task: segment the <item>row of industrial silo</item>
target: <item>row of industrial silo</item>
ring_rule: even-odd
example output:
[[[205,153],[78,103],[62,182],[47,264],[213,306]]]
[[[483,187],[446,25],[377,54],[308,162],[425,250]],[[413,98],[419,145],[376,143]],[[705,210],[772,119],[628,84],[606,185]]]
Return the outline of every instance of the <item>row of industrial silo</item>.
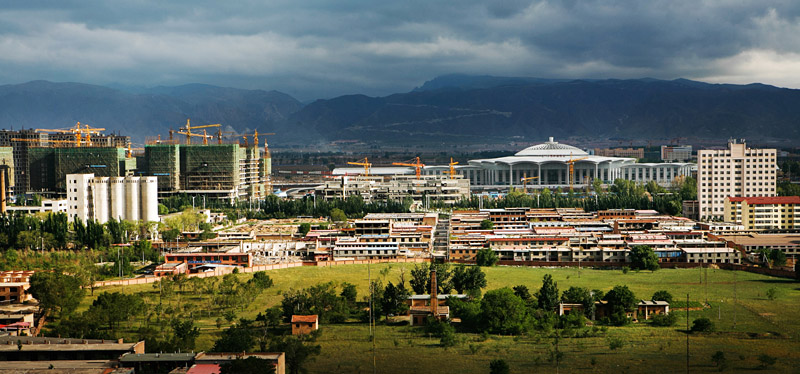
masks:
[[[133,221],[158,221],[158,204],[157,177],[142,177],[128,176],[126,177],[93,177],[92,184],[93,216],[99,223],[104,223],[111,219],[123,219]]]

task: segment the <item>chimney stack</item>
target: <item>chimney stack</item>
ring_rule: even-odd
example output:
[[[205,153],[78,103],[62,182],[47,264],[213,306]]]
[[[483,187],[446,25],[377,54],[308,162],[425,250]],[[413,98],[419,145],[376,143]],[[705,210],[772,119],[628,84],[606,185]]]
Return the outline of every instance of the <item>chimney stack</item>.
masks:
[[[431,263],[430,277],[431,276],[430,284],[431,284],[430,296],[431,310],[434,318],[438,319],[438,287],[437,283],[436,270]]]
[[[6,213],[7,209],[6,208],[6,170],[4,166],[0,166],[0,213]]]

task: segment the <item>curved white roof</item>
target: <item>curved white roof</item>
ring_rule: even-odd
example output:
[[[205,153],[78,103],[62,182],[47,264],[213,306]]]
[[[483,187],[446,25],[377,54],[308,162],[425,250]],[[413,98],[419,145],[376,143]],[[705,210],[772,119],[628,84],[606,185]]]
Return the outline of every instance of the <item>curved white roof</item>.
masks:
[[[588,153],[576,147],[564,144],[560,144],[554,141],[552,136],[550,137],[548,142],[536,145],[526,148],[514,155],[519,156],[545,156],[543,157],[572,156],[578,157],[588,155]]]

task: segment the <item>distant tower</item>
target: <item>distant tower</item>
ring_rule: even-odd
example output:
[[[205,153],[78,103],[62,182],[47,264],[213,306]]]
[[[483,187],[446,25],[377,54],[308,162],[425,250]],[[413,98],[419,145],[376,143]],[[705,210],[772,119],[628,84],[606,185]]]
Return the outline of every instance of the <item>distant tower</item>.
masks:
[[[436,270],[432,267],[430,271],[431,280],[430,281],[431,287],[430,294],[431,312],[434,318],[438,320],[438,290],[436,274]]]
[[[265,136],[264,147],[263,162],[265,187],[264,198],[272,193],[271,176],[272,165],[271,162],[271,155],[268,146],[266,137]]]

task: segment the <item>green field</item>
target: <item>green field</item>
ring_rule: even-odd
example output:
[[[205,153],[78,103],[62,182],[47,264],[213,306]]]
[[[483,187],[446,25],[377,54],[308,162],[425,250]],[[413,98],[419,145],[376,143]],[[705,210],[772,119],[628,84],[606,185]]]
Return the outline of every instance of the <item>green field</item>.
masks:
[[[485,269],[490,289],[523,284],[533,291],[539,289],[544,273],[552,274],[562,292],[572,285],[607,291],[616,285],[626,285],[640,298],[648,299],[656,290],[669,290],[676,299],[685,300],[687,292],[691,301],[708,302],[710,308],[689,312],[690,321],[702,316],[712,319],[718,329],[714,333],[690,335],[689,345],[691,371],[716,372],[710,358],[715,351],[724,351],[729,364],[729,372],[758,370],[757,356],[765,353],[778,358],[777,365],[761,372],[797,372],[800,361],[800,282],[750,273],[710,269],[666,269],[655,272],[631,272],[624,274],[618,270],[557,268],[493,267]],[[438,339],[429,338],[419,329],[406,326],[389,326],[378,324],[376,332],[375,362],[380,373],[423,372],[434,371],[446,373],[488,373],[488,361],[495,358],[506,359],[515,373],[556,371],[556,364],[547,360],[554,349],[552,337],[534,333],[526,337],[491,336],[486,340],[475,334],[458,334],[462,344],[447,350],[438,346]],[[610,327],[606,336],[586,338],[565,338],[560,340],[558,350],[565,355],[558,368],[563,372],[668,372],[686,370],[686,334],[678,330],[685,328],[685,312],[681,312],[679,327],[659,328],[641,324],[625,327]],[[311,372],[369,373],[372,369],[372,346],[366,324],[351,323],[320,327],[324,331],[318,341],[323,352],[307,365]],[[276,286],[261,293],[252,304],[237,313],[237,317],[253,318],[261,311],[280,302],[282,292],[328,281],[353,283],[358,286],[359,298],[367,292],[367,265],[347,265],[327,268],[306,267],[286,269],[269,272]],[[213,308],[207,298],[187,294],[170,297],[176,313],[190,313],[203,332],[198,341],[198,349],[208,349],[217,337],[216,315],[204,316],[204,311]],[[372,278],[381,277],[380,270],[390,268],[384,282],[397,280],[404,265],[407,280],[413,264],[372,265]],[[125,292],[144,292],[153,301],[156,293],[151,285],[125,287]],[[625,343],[623,347],[613,351],[609,349],[608,336],[621,338]],[[776,298],[770,301],[766,295],[769,288],[776,289]],[[81,310],[88,308],[93,298],[86,297]],[[143,322],[134,320],[127,326],[131,330]],[[94,291],[96,292],[120,290],[118,286]],[[178,297],[190,307],[178,307]],[[135,333],[122,333],[125,338],[135,338]],[[701,275],[707,272],[708,282],[701,282]],[[242,280],[250,279],[250,275],[240,274]]]

